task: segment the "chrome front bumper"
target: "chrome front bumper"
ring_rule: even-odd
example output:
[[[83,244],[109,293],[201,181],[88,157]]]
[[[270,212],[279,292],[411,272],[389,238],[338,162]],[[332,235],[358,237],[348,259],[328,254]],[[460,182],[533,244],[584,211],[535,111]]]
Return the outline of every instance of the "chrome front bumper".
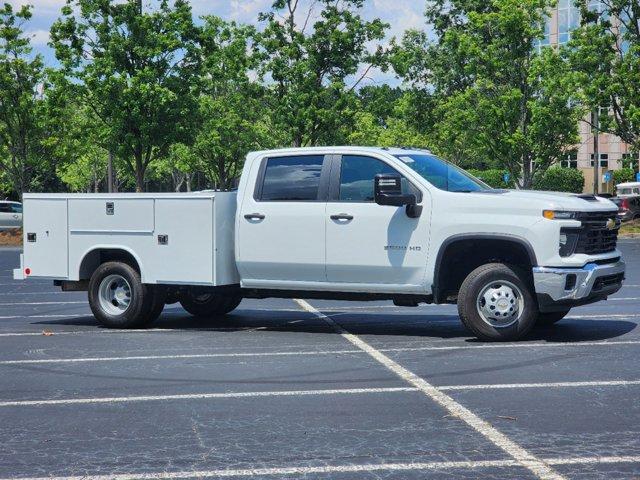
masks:
[[[569,306],[584,303],[590,299],[596,301],[616,292],[621,288],[625,270],[625,264],[622,260],[614,263],[601,265],[594,263],[590,263],[581,268],[565,268],[533,267],[534,286],[540,302],[541,298],[545,303],[556,302]]]

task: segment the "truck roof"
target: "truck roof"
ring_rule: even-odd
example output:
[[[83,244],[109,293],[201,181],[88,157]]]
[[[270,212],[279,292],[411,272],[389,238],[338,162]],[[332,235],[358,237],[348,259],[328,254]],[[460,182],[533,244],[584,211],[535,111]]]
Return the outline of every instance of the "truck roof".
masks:
[[[375,147],[353,146],[325,146],[323,147],[310,147],[288,148],[268,150],[252,152],[250,156],[257,156],[300,153],[301,154],[311,154],[315,153],[319,154],[334,153],[350,153],[348,152],[359,153],[367,152],[376,153],[385,153],[393,155],[406,155],[415,154],[422,155],[432,153],[426,149],[402,147]]]

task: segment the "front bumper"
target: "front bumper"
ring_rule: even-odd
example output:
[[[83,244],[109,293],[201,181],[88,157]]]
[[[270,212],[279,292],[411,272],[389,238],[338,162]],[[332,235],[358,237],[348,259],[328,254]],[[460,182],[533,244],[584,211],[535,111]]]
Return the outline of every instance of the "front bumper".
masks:
[[[605,299],[610,295],[621,289],[625,274],[625,263],[619,260],[614,263],[604,264],[590,263],[581,268],[565,268],[533,267],[533,273],[534,285],[538,300],[540,312],[552,312],[590,303]]]

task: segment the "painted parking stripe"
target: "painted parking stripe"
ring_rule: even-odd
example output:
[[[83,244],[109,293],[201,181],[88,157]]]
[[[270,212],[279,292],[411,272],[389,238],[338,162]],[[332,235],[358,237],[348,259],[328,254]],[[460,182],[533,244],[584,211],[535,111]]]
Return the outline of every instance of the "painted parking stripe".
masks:
[[[149,355],[104,357],[47,358],[0,360],[0,365],[43,364],[108,362],[123,361],[170,360],[193,359],[251,357],[306,356],[320,355],[365,354],[361,349],[343,349],[336,350],[253,352],[219,353],[201,354]],[[640,341],[612,341],[567,343],[563,342],[551,343],[493,344],[473,346],[467,345],[439,346],[381,348],[377,350],[386,353],[418,352],[425,351],[448,351],[480,349],[478,350],[516,348],[591,347],[610,346],[640,345]],[[42,333],[28,333],[34,335],[42,336]],[[171,330],[159,330],[163,331],[173,331]],[[66,333],[76,333],[74,332],[62,332]],[[140,332],[136,330],[132,332]]]
[[[613,380],[609,381],[594,381],[572,382],[529,383],[505,384],[491,384],[440,386],[437,389],[444,391],[475,390],[517,389],[538,388],[561,388],[584,387],[605,387],[628,386],[635,386],[640,385],[640,380]]]
[[[416,392],[417,388],[405,387],[392,387],[384,388],[379,388],[336,389],[316,390],[276,391],[248,392],[235,392],[191,394],[132,396],[91,398],[73,398],[63,399],[39,400],[1,401],[0,407],[16,407],[58,405],[96,404],[126,403],[156,401],[183,400],[221,399],[232,398],[271,397],[304,396],[349,395],[408,392]]]
[[[188,471],[163,472],[147,472],[143,473],[135,472],[120,474],[44,477],[16,477],[4,478],[0,480],[128,480],[132,479],[147,480],[194,478],[219,478],[269,476],[299,476],[316,474],[390,472],[417,471],[458,470],[476,470],[484,468],[502,468],[520,466],[516,460],[488,460],[486,461],[471,461],[388,463],[286,467]],[[606,456],[604,457],[585,457],[553,458],[545,459],[546,463],[553,466],[574,465],[599,465],[633,463],[640,463],[640,456]]]
[[[5,360],[0,360],[0,365],[42,364],[69,363],[82,363],[101,362],[124,361],[166,360],[195,359],[222,358],[249,357],[292,356],[336,355],[341,354],[363,354],[361,350],[351,350],[304,351],[264,352],[229,353],[195,354],[173,355],[128,356],[118,357],[99,357],[43,359]]]
[[[344,328],[303,300],[296,299],[296,301],[304,310],[314,314],[328,323],[344,338],[354,345],[367,353],[374,359],[403,380],[417,389],[445,409],[452,415],[463,421],[509,455],[521,465],[529,470],[540,479],[560,480],[565,478],[546,463],[512,440],[458,402],[423,379],[394,361],[357,336],[348,332]]]
[[[28,306],[49,305],[59,305],[82,304],[88,304],[88,301],[61,301],[59,302],[20,302],[4,303],[0,303],[0,306]]]

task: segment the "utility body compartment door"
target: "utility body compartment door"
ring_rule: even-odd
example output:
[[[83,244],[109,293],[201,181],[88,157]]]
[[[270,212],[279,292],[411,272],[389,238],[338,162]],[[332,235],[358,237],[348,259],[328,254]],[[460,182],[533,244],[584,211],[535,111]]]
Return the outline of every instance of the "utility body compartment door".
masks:
[[[67,198],[32,198],[25,197],[23,206],[24,210],[24,268],[30,268],[30,276],[64,279],[68,277],[68,239]]]

